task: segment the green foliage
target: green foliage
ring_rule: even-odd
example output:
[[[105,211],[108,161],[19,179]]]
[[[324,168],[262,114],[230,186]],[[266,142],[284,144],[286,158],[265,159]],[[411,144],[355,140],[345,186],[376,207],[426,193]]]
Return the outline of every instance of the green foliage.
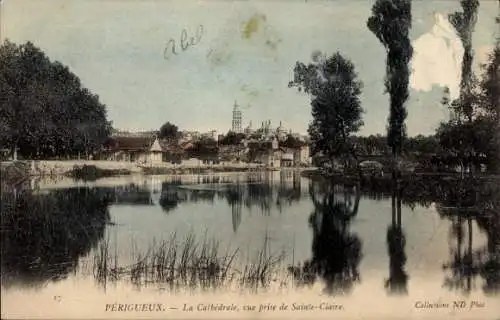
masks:
[[[367,21],[367,27],[379,40],[387,50],[385,87],[390,96],[390,109],[388,131],[388,143],[391,148],[394,155],[401,153],[404,140],[406,136],[406,129],[405,122],[407,115],[405,104],[409,96],[408,88],[410,72],[409,65],[413,52],[409,35],[412,21],[411,8],[411,0],[377,0],[372,8],[372,15]]]
[[[462,12],[455,12],[449,16],[450,21],[457,31],[461,39],[465,51],[462,66],[461,90],[459,99],[449,102],[446,98],[442,103],[447,104],[453,111],[455,117],[446,123],[441,124],[437,131],[437,136],[443,149],[456,157],[457,161],[462,163],[463,167],[468,167],[479,158],[486,158],[480,162],[486,164],[489,170],[494,171],[498,169],[500,145],[499,133],[500,111],[500,53],[499,40],[497,39],[495,47],[489,56],[488,62],[483,65],[484,74],[481,79],[477,78],[472,71],[473,54],[472,49],[472,35],[477,18],[477,10],[480,3],[476,0],[461,0]]]
[[[217,141],[211,138],[203,138],[195,142],[193,146],[188,152],[192,157],[205,158],[209,158],[217,156],[219,151]]]
[[[223,145],[238,145],[242,143],[243,139],[245,139],[245,135],[242,133],[236,133],[232,131],[229,131],[220,142]]]
[[[304,91],[312,96],[312,113],[313,119],[309,126],[309,133],[311,140],[311,152],[313,156],[321,154],[332,160],[336,157],[342,157],[353,154],[353,149],[349,139],[350,135],[358,131],[363,124],[362,117],[363,111],[359,97],[362,91],[362,82],[358,79],[354,64],[338,52],[327,58],[317,54],[313,55],[313,62],[308,64],[297,62],[294,71],[294,80],[289,83],[289,87],[297,87],[299,91]]]
[[[480,84],[481,92],[481,101],[486,113],[490,114],[492,118],[500,121],[500,41],[499,41],[489,56],[488,62],[483,66],[484,72],[485,70],[484,76]]]
[[[358,156],[368,155],[367,156],[373,155],[386,156],[390,155],[391,150],[389,148],[387,144],[387,137],[380,135],[370,135],[368,136],[358,136],[352,137],[352,142],[355,146]],[[426,136],[422,135],[418,135],[413,137],[409,137],[405,140],[403,148],[404,152],[404,155],[411,157],[415,155],[431,155],[439,153],[441,149],[438,138],[434,135]]]
[[[162,125],[159,131],[159,138],[163,139],[172,140],[177,140],[179,137],[179,131],[177,126],[169,122],[166,122],[166,123]]]
[[[80,79],[61,63],[50,61],[42,51],[30,42],[20,45],[7,41],[0,47],[0,116],[0,147],[13,150],[17,145],[22,156],[32,158],[57,157],[75,155],[81,153],[90,154],[99,150],[102,143],[110,133],[111,125],[106,118],[106,109],[97,96],[81,86]]]
[[[379,134],[378,135],[360,136],[352,137],[352,142],[355,146],[356,152],[360,155],[372,155],[379,154],[384,155],[388,154],[387,138]]]
[[[407,138],[404,145],[404,151],[408,154],[434,154],[440,152],[440,147],[438,138],[434,135],[428,136],[420,135],[415,136]]]
[[[485,73],[480,85],[481,89],[481,99],[484,112],[490,121],[489,132],[491,136],[491,148],[488,154],[491,156],[488,162],[492,164],[493,170],[498,170],[500,166],[500,36],[496,40],[496,45],[489,57],[488,62],[483,66]],[[500,23],[500,18],[498,18],[497,23]]]
[[[127,175],[131,174],[131,171],[126,169],[102,169],[97,167],[93,165],[85,165],[81,166],[75,166],[72,171],[68,172],[69,173],[65,174],[78,180],[89,181],[94,181],[101,178],[122,175]]]
[[[280,146],[287,148],[295,149],[301,147],[305,145],[306,143],[297,138],[290,134],[288,134],[286,140],[280,143]]]
[[[490,171],[494,171],[498,166],[498,149],[497,132],[498,124],[491,117],[481,116],[469,122],[457,122],[451,121],[441,124],[437,130],[436,135],[439,140],[440,147],[447,153],[455,158],[465,169],[474,163],[481,163],[486,165]]]
[[[479,5],[479,0],[461,0],[462,12],[455,12],[449,15],[448,19],[456,31],[461,40],[464,51],[462,62],[462,72],[460,86],[460,98],[451,102],[451,108],[458,119],[464,121],[472,121],[476,107],[480,102],[475,94],[478,83],[472,69],[473,62],[472,35],[477,19],[477,12]]]
[[[449,20],[457,32],[464,48],[464,54],[462,62],[462,75],[460,87],[460,99],[454,103],[457,114],[464,116],[467,120],[471,121],[474,110],[474,104],[477,102],[473,93],[475,80],[472,68],[473,61],[472,40],[472,35],[477,19],[477,12],[479,5],[479,0],[461,0],[462,12],[455,12],[449,15]]]

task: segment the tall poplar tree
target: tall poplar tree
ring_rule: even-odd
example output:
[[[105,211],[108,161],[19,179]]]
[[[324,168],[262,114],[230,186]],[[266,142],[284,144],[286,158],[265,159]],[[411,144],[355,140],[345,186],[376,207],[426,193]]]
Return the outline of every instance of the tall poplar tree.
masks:
[[[390,96],[390,110],[388,124],[387,142],[392,151],[394,161],[401,153],[404,140],[406,136],[406,127],[405,122],[407,115],[405,104],[409,97],[409,87],[410,70],[409,65],[413,52],[409,34],[412,25],[411,0],[377,0],[372,8],[372,16],[368,18],[367,23],[368,28],[379,40],[385,48],[387,53],[386,60],[386,66],[385,87]]]

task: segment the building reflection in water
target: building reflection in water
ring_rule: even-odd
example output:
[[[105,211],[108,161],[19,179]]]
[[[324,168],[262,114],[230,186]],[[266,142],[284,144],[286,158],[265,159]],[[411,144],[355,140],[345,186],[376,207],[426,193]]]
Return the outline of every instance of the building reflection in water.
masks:
[[[65,278],[77,269],[80,258],[85,256],[102,240],[106,224],[110,223],[109,205],[160,206],[165,213],[173,214],[179,206],[202,202],[211,204],[223,200],[231,209],[232,232],[237,232],[245,218],[245,213],[255,210],[264,215],[279,212],[305,198],[314,205],[309,217],[309,226],[312,236],[311,258],[289,269],[298,285],[307,285],[321,279],[328,294],[348,294],[360,280],[358,267],[362,257],[362,241],[350,228],[358,212],[361,190],[375,199],[391,198],[391,221],[386,233],[380,233],[386,239],[390,273],[383,283],[389,294],[408,294],[408,275],[406,269],[405,235],[402,218],[402,205],[412,208],[417,204],[427,206],[434,203],[441,218],[451,221],[450,257],[443,267],[445,288],[465,294],[480,290],[489,295],[500,294],[500,186],[497,182],[477,179],[451,180],[421,177],[404,183],[401,189],[393,190],[391,185],[372,188],[368,186],[342,187],[316,181],[304,186],[299,172],[281,171],[277,180],[269,173],[257,173],[235,178],[220,176],[202,176],[192,178],[201,181],[199,186],[182,186],[183,182],[178,179],[151,183],[139,183],[111,188],[74,188],[39,192],[25,189],[8,191],[2,189],[1,198],[2,225],[0,231],[2,255],[1,264],[2,285],[8,286],[13,284],[36,285]],[[486,244],[481,247],[477,237],[478,231],[486,236]]]
[[[276,205],[280,212],[287,206],[291,205],[299,200],[303,197],[301,185],[301,179],[300,172],[296,170],[282,170],[280,173],[280,181],[277,193]]]
[[[280,172],[279,184],[274,184],[273,172],[265,172],[252,174],[243,179],[239,175],[237,180],[231,180],[227,177],[211,176],[200,176],[195,179],[199,185],[182,188],[180,182],[176,181],[171,181],[163,182],[158,203],[166,213],[174,212],[177,207],[183,203],[196,203],[202,201],[212,203],[217,199],[221,199],[225,200],[231,209],[232,229],[236,233],[242,221],[242,216],[245,207],[249,212],[256,209],[262,214],[266,215],[270,215],[273,210],[277,208],[280,212],[285,208],[309,196],[302,190],[300,172],[291,170],[287,172]]]

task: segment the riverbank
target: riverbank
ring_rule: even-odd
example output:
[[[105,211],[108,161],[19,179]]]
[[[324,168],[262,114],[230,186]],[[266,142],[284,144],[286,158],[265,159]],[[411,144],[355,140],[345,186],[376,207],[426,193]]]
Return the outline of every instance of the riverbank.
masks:
[[[324,181],[333,182],[337,185],[351,186],[358,185],[363,190],[381,190],[388,192],[392,192],[393,184],[392,174],[379,175],[363,174],[361,178],[357,175],[350,175],[340,174],[326,175],[318,169],[309,169],[301,172],[301,176],[305,178],[317,181]],[[471,176],[462,177],[460,173],[448,172],[405,172],[398,181],[402,187],[414,187],[415,185],[430,184],[439,182],[454,183],[458,181],[465,181],[500,182],[500,175],[491,173],[478,173]]]
[[[144,175],[178,175],[201,174],[233,172],[277,171],[280,168],[268,168],[258,164],[249,164],[243,163],[212,165],[176,165],[164,163],[153,166],[141,166],[134,163],[126,162],[106,161],[10,161],[0,163],[0,174],[3,183],[14,184],[20,183],[30,178],[49,178],[68,177],[77,180],[82,180],[93,181],[101,178],[139,174]]]
[[[129,175],[135,173],[141,173],[140,168],[135,165],[130,163],[126,163],[102,161],[42,161],[8,161],[0,163],[0,174],[2,179],[2,183],[15,184],[20,183],[30,178],[49,178],[62,177],[85,178],[96,179],[100,177],[104,177],[116,175]]]

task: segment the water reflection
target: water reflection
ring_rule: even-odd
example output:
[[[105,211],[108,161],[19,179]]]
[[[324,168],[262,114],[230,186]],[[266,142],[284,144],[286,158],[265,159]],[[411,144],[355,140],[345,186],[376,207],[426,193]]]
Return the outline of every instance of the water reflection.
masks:
[[[476,288],[478,276],[484,279],[482,290],[487,294],[499,293],[500,287],[500,231],[499,194],[500,189],[496,182],[480,182],[472,179],[465,179],[459,181],[455,188],[441,189],[440,200],[437,204],[437,211],[444,218],[449,219],[452,223],[450,234],[454,241],[450,242],[450,260],[442,266],[447,272],[444,285],[451,290],[458,290],[464,294],[468,295]],[[474,249],[474,223],[486,234],[487,243],[486,248]]]
[[[412,207],[416,204],[428,207],[434,203],[440,218],[451,221],[450,234],[450,259],[442,265],[445,273],[443,287],[467,295],[476,290],[478,277],[483,279],[482,291],[486,294],[498,294],[500,290],[500,205],[500,187],[497,179],[467,177],[461,178],[425,176],[406,181],[403,192],[403,201]],[[486,235],[487,243],[486,248],[474,249],[474,235],[479,233],[473,229],[475,225]]]
[[[76,271],[79,258],[89,253],[98,243],[102,239],[106,225],[109,221],[108,205],[112,200],[108,190],[81,188],[52,191],[48,193],[37,193],[29,191],[2,192],[1,200],[1,273],[2,285],[9,286],[15,283],[32,285],[41,284],[47,281],[55,281],[63,279],[69,274]]]
[[[237,232],[239,225],[240,225],[244,198],[243,200],[244,189],[241,184],[237,184],[232,186],[226,191],[224,195],[226,199],[228,204],[231,208],[232,226],[233,232]]]
[[[173,212],[182,203],[194,203],[203,202],[214,203],[215,199],[224,199],[231,209],[233,230],[236,232],[241,222],[241,215],[244,207],[250,210],[255,208],[263,214],[268,215],[276,208],[280,213],[286,208],[309,196],[306,191],[302,190],[300,172],[296,171],[281,171],[280,176],[279,183],[275,184],[271,173],[267,172],[256,175],[251,175],[243,179],[232,180],[222,177],[197,177],[195,187],[191,186],[184,186],[178,181],[167,181],[162,183],[159,203],[165,213]]]
[[[282,171],[280,174],[280,182],[279,187],[277,193],[276,205],[280,211],[287,205],[292,205],[300,200],[303,196],[302,192],[301,179],[299,172],[295,171]]]
[[[406,239],[402,225],[401,204],[402,206],[401,189],[395,184],[391,199],[391,224],[388,228],[386,238],[389,257],[389,277],[385,282],[385,287],[389,294],[397,294],[399,295],[408,293],[407,283],[408,281],[408,276],[404,268],[407,258],[405,251]]]
[[[299,266],[292,263],[289,269],[298,285],[309,285],[321,279],[326,293],[331,295],[348,294],[361,284],[361,272],[371,268],[373,261],[365,262],[360,272],[360,263],[374,237],[386,246],[389,263],[384,262],[381,270],[389,276],[377,276],[389,295],[409,294],[410,274],[416,278],[416,272],[407,266],[407,259],[412,257],[406,248],[408,240],[414,246],[424,245],[411,237],[416,227],[407,221],[408,208],[426,207],[450,226],[449,257],[444,257],[443,271],[437,268],[435,272],[443,273],[443,287],[464,294],[469,294],[479,290],[491,295],[500,293],[500,187],[497,181],[487,181],[483,179],[460,179],[428,177],[414,177],[400,182],[395,189],[392,181],[363,181],[359,185],[341,186],[326,181],[312,181],[305,183],[299,172],[281,171],[278,179],[268,173],[228,176],[194,176],[192,184],[176,179],[166,179],[154,182],[133,183],[111,188],[76,188],[39,192],[27,190],[15,192],[2,192],[1,215],[2,285],[25,283],[33,284],[63,279],[78,269],[79,259],[85,256],[102,241],[106,225],[110,223],[108,207],[112,205],[118,214],[131,211],[128,222],[140,224],[132,217],[134,213],[156,215],[157,221],[175,221],[176,215],[190,210],[179,210],[183,206],[199,205],[200,211],[209,208],[228,215],[218,216],[228,220],[214,222],[215,228],[231,219],[231,228],[223,235],[231,241],[239,235],[247,236],[244,223],[272,223],[279,236],[286,238],[288,230],[305,233]],[[369,233],[353,227],[359,213],[364,216],[359,203],[390,203],[391,210],[374,208],[367,219],[387,221]],[[246,214],[254,210],[261,214],[247,219]],[[211,216],[204,215],[204,222],[210,223]],[[479,239],[483,235],[487,238],[484,246]],[[134,210],[126,211],[126,206],[133,206]],[[294,214],[279,214],[293,210]]]
[[[143,185],[129,184],[130,185],[115,187],[112,194],[114,195],[113,202],[116,205],[123,205],[146,206],[151,206],[155,204],[152,198],[152,193],[150,189],[147,185]]]
[[[310,195],[314,205],[314,209],[309,218],[309,224],[313,233],[312,258],[304,262],[302,266],[288,268],[292,272],[299,285],[304,284],[312,284],[318,276],[325,284],[324,291],[329,294],[346,294],[350,293],[355,283],[361,281],[358,267],[362,257],[362,242],[358,235],[351,232],[350,224],[357,214],[360,200],[360,193],[357,187],[353,190],[342,189],[328,184],[320,185],[310,184]]]
[[[179,183],[173,182],[163,182],[161,188],[161,195],[159,200],[159,204],[165,213],[168,213],[176,209],[180,204],[189,200],[187,194],[183,190],[178,188]]]

